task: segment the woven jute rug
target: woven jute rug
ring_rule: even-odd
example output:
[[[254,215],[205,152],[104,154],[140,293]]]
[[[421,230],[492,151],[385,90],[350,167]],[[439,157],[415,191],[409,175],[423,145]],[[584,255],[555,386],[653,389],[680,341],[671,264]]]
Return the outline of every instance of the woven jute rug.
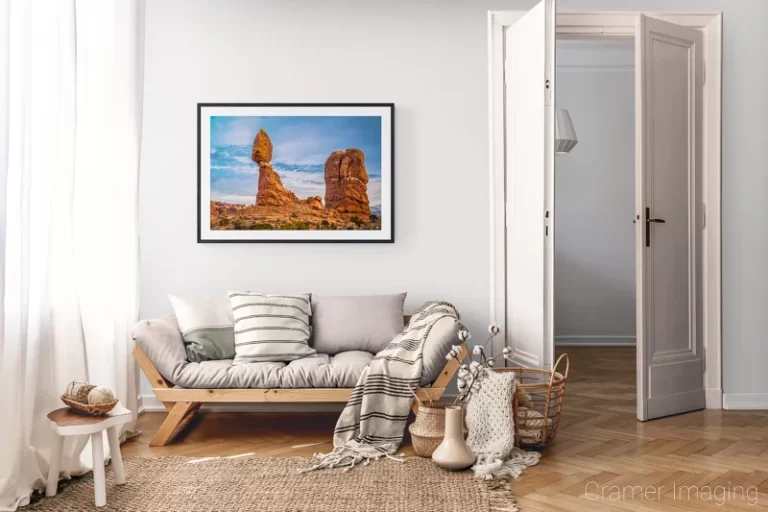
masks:
[[[486,482],[475,479],[470,471],[455,473],[440,469],[431,460],[414,457],[401,462],[382,460],[349,471],[329,470],[299,473],[310,465],[307,458],[226,458],[200,459],[177,457],[143,458],[124,458],[127,483],[121,486],[115,485],[111,469],[107,467],[107,506],[97,510],[129,512],[242,512],[246,511],[271,512],[515,512],[517,508],[507,484],[489,486]],[[95,510],[93,481],[90,475],[60,483],[57,496],[41,499],[26,509],[39,511],[75,512]]]

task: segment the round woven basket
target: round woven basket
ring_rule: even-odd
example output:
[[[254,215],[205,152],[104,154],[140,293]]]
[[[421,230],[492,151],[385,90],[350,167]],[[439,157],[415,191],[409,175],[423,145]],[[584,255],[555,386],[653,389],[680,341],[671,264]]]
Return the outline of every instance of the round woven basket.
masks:
[[[555,438],[560,419],[569,369],[569,359],[567,354],[562,354],[558,359],[552,371],[519,367],[494,369],[503,372],[514,372],[519,380],[514,396],[513,405],[515,420],[515,446],[531,449],[542,448]],[[563,373],[558,372],[559,365],[564,359],[566,368]]]
[[[97,404],[92,404],[88,403],[88,398],[90,393],[96,386],[80,380],[76,380],[69,383],[65,392],[60,398],[68,406],[76,411],[96,416],[105,414],[114,408],[118,402],[117,398],[108,402]]]
[[[431,405],[420,405],[416,414],[416,419],[409,427],[414,452],[419,456],[424,457],[431,457],[433,453],[443,440],[445,431],[445,411],[448,404],[435,404]],[[464,432],[466,436],[467,430],[464,426]]]
[[[409,427],[414,451],[418,456],[425,457],[430,457],[434,451],[443,440],[445,428],[445,405],[420,405],[417,412],[415,421]]]
[[[76,396],[72,395],[62,394],[61,399],[66,405],[77,411],[96,416],[104,415],[115,407],[119,400],[116,399],[112,401],[100,404],[90,404],[78,401]]]

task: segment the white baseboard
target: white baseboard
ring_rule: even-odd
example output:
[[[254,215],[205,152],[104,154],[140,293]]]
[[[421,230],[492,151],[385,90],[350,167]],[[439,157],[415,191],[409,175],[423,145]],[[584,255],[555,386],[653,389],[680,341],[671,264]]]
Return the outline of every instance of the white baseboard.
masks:
[[[304,413],[321,412],[341,412],[345,405],[344,403],[212,403],[202,405],[201,410],[215,412],[300,412]],[[162,403],[152,394],[138,396],[139,409],[139,414],[146,412],[165,412],[166,410]],[[444,394],[441,402],[452,401],[455,397],[455,395]]]
[[[570,346],[577,347],[581,346],[588,347],[634,347],[636,344],[636,337],[633,335],[621,335],[617,336],[605,335],[559,335],[555,337],[555,346]]]
[[[723,409],[730,410],[768,410],[768,393],[725,393],[722,395],[723,405]]]

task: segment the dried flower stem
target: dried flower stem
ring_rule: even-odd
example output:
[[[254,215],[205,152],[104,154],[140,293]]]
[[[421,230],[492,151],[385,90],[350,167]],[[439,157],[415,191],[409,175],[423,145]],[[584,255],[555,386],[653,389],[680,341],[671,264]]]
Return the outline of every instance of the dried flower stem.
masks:
[[[478,380],[478,374],[483,370],[483,366],[477,366],[474,372],[475,373],[471,373],[471,382],[469,387],[465,393],[461,393],[454,399],[453,405],[457,405],[458,402],[465,402],[466,398],[470,396],[473,389]]]

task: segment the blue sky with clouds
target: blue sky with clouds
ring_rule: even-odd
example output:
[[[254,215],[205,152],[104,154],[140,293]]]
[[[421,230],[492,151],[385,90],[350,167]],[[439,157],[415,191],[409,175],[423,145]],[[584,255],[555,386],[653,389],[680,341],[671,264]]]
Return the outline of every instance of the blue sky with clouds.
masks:
[[[274,146],[273,161],[291,164],[324,164],[331,152],[351,148],[361,149],[365,155],[366,169],[370,175],[381,175],[381,118],[377,116],[212,116],[211,120],[211,147],[219,147],[227,145],[252,145],[254,137],[263,128],[268,134]]]
[[[272,168],[279,174],[284,185],[302,198],[314,196],[325,197],[324,165],[329,155],[334,151],[358,148],[364,152],[366,169],[369,176],[368,193],[371,206],[375,207],[381,204],[381,116],[212,116],[211,121],[210,183],[212,200],[238,204],[253,205],[258,187],[258,167],[250,158],[252,144],[259,129],[265,129],[273,144]]]

